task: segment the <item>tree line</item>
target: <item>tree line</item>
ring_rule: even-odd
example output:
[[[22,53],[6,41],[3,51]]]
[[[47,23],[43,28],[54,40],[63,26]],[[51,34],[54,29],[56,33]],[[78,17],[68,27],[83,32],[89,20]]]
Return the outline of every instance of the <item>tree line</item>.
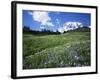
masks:
[[[30,27],[24,26],[23,29],[23,33],[26,34],[43,34],[41,35],[45,34],[49,34],[47,35],[52,34],[59,34],[61,33],[57,31],[55,32],[50,30],[44,29],[43,29],[40,31],[30,29]]]
[[[24,26],[23,29],[23,33],[26,34],[33,34],[46,35],[52,35],[50,34],[54,35],[52,34],[56,35],[54,34],[58,35],[56,34],[62,34],[57,30],[56,32],[46,29],[41,29],[41,31],[35,30],[30,29],[30,27]],[[66,32],[65,30],[64,33],[71,32],[89,32],[90,30],[91,29],[86,26],[84,26],[84,27],[73,30],[70,30]]]

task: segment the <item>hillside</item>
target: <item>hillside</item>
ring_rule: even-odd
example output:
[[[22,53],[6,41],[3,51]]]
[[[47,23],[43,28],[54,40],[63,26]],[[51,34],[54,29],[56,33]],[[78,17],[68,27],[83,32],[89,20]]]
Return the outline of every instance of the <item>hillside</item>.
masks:
[[[85,27],[81,27],[83,28],[79,28],[72,30],[66,32],[90,32],[90,29],[92,28]]]
[[[27,34],[23,34],[23,69],[32,69],[43,68],[47,68],[64,67],[77,67],[86,66],[90,66],[90,55],[91,57],[90,52],[90,30],[86,29],[83,30],[83,28],[81,29],[67,32],[63,34],[51,35],[41,35]]]

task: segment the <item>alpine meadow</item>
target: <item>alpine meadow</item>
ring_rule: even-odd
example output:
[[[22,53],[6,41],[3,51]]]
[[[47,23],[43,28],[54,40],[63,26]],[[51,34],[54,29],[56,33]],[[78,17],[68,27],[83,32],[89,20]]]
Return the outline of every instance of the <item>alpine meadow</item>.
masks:
[[[72,67],[78,67],[91,66],[91,29],[90,14],[86,13],[82,13],[64,12],[56,12],[48,11],[50,12],[42,11],[37,11],[27,10],[23,10],[23,69],[38,69],[49,68],[53,68]]]

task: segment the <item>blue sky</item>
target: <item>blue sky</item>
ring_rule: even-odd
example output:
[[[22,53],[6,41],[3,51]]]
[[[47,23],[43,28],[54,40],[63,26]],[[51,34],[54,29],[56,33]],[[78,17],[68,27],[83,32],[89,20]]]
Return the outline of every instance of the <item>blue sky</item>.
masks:
[[[51,12],[41,11],[35,11],[27,10],[23,10],[23,27],[26,26],[27,26],[34,30],[40,30],[45,28],[48,29],[53,30],[53,31],[58,29],[59,27],[63,27],[63,25],[67,22],[79,22],[83,24],[85,26],[91,26],[91,14],[87,13],[79,13],[65,12],[55,12],[49,11]]]

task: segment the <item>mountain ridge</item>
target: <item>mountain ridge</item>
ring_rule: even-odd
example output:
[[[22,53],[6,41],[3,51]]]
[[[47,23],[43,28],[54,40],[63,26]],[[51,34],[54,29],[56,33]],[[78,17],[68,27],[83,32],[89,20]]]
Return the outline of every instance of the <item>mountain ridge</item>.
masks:
[[[89,28],[91,27],[85,26],[80,22],[66,22],[63,26],[63,27],[58,28],[58,32],[62,33],[66,32],[80,28],[81,28],[85,27],[86,29],[86,27]]]

